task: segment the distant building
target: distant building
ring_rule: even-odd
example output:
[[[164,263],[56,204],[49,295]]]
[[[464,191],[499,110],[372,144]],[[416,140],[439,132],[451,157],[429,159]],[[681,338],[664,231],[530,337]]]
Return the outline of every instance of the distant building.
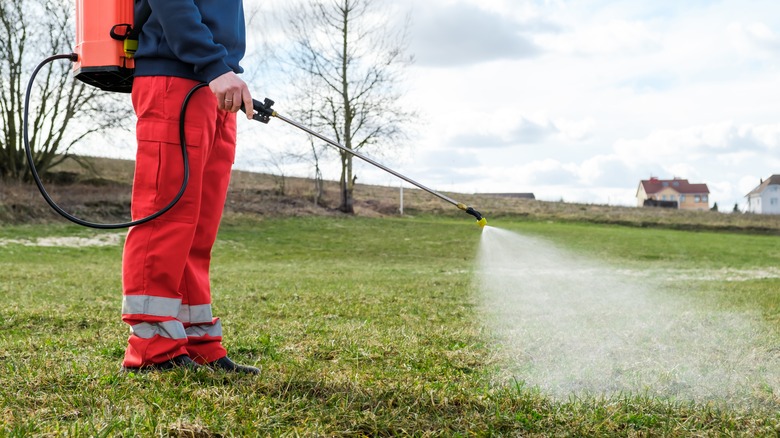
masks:
[[[780,175],[776,174],[765,180],[761,180],[760,184],[750,192],[746,196],[748,203],[747,211],[751,213],[764,214],[780,214]]]
[[[679,209],[690,210],[709,210],[709,190],[706,184],[695,184],[689,183],[687,179],[677,178],[663,180],[652,176],[649,180],[641,180],[636,194],[637,202],[637,206],[656,206],[675,207]]]
[[[482,196],[499,197],[515,198],[528,199],[535,200],[535,195],[532,193],[478,193]]]

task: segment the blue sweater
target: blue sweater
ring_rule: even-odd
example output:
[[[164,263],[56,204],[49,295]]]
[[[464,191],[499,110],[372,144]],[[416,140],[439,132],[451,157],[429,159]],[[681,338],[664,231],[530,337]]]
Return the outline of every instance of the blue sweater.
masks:
[[[237,73],[244,72],[239,63],[245,52],[245,26],[242,0],[136,0],[136,15],[146,2],[151,8],[151,15],[142,28],[135,57],[135,76],[173,76],[208,82],[229,71]]]

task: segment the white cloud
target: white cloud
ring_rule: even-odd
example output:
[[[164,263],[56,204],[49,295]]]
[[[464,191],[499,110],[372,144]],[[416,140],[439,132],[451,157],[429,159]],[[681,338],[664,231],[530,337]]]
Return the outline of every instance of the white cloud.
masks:
[[[581,142],[589,139],[593,132],[595,121],[591,116],[580,120],[572,120],[564,119],[556,120],[554,123],[556,127],[568,142]]]
[[[615,144],[614,150],[628,162],[668,162],[670,157],[701,159],[706,154],[719,161],[734,163],[736,162],[725,157],[731,157],[743,160],[755,153],[763,151],[767,152],[777,149],[780,142],[780,124],[755,126],[747,125],[737,125],[732,122],[721,122],[700,126],[692,126],[680,129],[658,130],[643,138],[631,139],[619,139]]]
[[[592,187],[624,187],[629,186],[638,182],[636,171],[627,163],[615,155],[599,155],[584,161],[579,167],[578,171],[579,181],[581,185]]]
[[[427,2],[415,4],[412,50],[415,54],[418,64],[424,66],[452,67],[505,59],[518,59],[539,56],[540,50],[526,34],[527,29],[539,29],[534,26],[515,21],[504,15],[481,8],[475,5],[463,2],[444,5],[434,5]]]
[[[780,51],[780,36],[766,24],[762,22],[747,23],[749,24],[739,23],[733,23],[729,25],[728,30],[734,39],[732,40],[736,46],[743,49],[748,49],[755,48],[769,52],[775,55]]]
[[[540,45],[546,49],[559,53],[580,56],[633,56],[661,50],[663,46],[662,39],[659,34],[642,21],[630,20],[611,20],[596,26],[578,25],[563,32],[554,34],[540,35],[538,39]]]
[[[474,149],[510,147],[527,144],[537,144],[560,132],[554,122],[547,120],[537,121],[521,116],[518,120],[503,126],[495,126],[486,130],[482,129],[468,131],[453,137],[449,144],[454,147]]]

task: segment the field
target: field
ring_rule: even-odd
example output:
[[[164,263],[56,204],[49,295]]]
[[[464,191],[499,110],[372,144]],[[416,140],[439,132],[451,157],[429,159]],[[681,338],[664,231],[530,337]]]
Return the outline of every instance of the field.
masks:
[[[0,226],[0,291],[4,299],[0,344],[3,372],[0,376],[0,435],[13,436],[406,436],[497,436],[776,435],[780,429],[776,395],[768,388],[759,404],[747,407],[633,394],[555,399],[523,383],[523,375],[510,379],[500,377],[506,365],[480,307],[481,293],[474,274],[481,233],[468,219],[426,216],[411,218],[298,217],[266,219],[236,214],[226,218],[215,252],[213,273],[215,313],[223,319],[227,347],[234,359],[263,368],[260,378],[233,376],[218,373],[121,375],[118,371],[128,332],[119,318],[121,236],[61,224]],[[724,269],[767,270],[775,274],[736,281],[698,279],[674,290],[720,307],[758,311],[765,322],[778,329],[778,304],[780,252],[773,235],[686,231],[545,220],[496,219],[492,225],[554,242],[578,254],[625,266],[719,272]],[[103,246],[94,238],[103,235]]]
[[[780,368],[776,345],[780,342],[780,255],[778,218],[739,214],[699,213],[531,201],[456,194],[456,198],[483,211],[492,227],[483,234],[470,217],[418,190],[405,192],[405,216],[398,216],[398,188],[358,186],[357,217],[334,212],[334,187],[326,187],[324,206],[311,203],[309,181],[287,178],[282,189],[279,178],[236,172],[214,256],[212,276],[215,315],[222,317],[226,346],[234,360],[262,367],[261,377],[235,376],[212,372],[126,375],[118,372],[129,330],[120,320],[122,232],[89,230],[68,224],[51,213],[33,186],[0,185],[0,321],[0,436],[714,436],[776,436],[780,431]],[[571,333],[570,318],[556,315],[567,307],[622,336],[614,322],[647,325],[657,345],[679,350],[669,381],[691,361],[701,373],[672,395],[659,388],[599,392],[601,381],[588,392],[548,391],[534,373],[542,358],[521,359],[529,346],[555,350]],[[118,221],[126,218],[129,172],[126,163],[111,162],[110,178],[53,185],[51,192],[69,210],[94,220]],[[560,287],[583,293],[576,304],[567,294],[548,307],[519,309],[520,321],[533,311],[554,327],[531,338],[504,336],[500,326],[514,322],[491,311],[507,311],[522,290],[534,299],[551,297]],[[490,266],[506,262],[512,271],[519,265],[540,285],[505,282],[499,297],[489,295]],[[614,273],[640,279],[606,298],[597,294]],[[567,363],[554,363],[547,371],[577,372],[591,365],[572,352]],[[621,351],[623,356],[648,354],[642,342],[597,358],[597,366]],[[740,400],[718,395],[722,374],[724,390],[746,381]],[[712,352],[683,340],[688,331],[716,344]],[[501,232],[505,249],[501,253],[486,237]],[[642,308],[631,314],[633,293],[643,292]],[[594,332],[582,332],[598,345],[611,341]],[[743,361],[735,367],[729,360],[745,351]],[[699,383],[708,387],[707,395],[694,390]],[[747,331],[735,322],[750,321]]]

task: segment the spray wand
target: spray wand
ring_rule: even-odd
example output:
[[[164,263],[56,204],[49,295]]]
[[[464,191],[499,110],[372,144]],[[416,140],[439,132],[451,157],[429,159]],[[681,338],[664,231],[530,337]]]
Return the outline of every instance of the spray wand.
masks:
[[[357,151],[351,149],[331,139],[322,135],[303,125],[280,114],[272,108],[274,101],[265,97],[264,102],[253,99],[254,114],[253,119],[266,124],[269,122],[271,117],[277,118],[343,151],[357,157],[370,164],[381,169],[437,197],[455,206],[470,215],[474,216],[477,220],[477,225],[483,228],[487,222],[480,212],[441,193],[427,187],[404,175],[379,163]],[[241,109],[245,111],[243,105]]]

